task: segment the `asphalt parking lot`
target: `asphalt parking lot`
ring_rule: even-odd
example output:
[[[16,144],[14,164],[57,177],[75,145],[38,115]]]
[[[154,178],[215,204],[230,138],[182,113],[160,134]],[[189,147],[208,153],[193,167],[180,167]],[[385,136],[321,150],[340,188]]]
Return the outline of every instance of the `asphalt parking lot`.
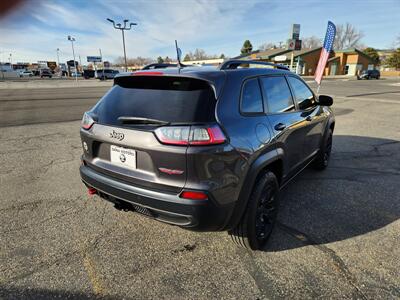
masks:
[[[81,114],[95,103],[113,83],[109,82],[51,84],[47,83],[0,83],[0,299],[100,298],[109,299],[151,298],[180,299],[274,299],[289,298],[302,299],[317,298],[396,299],[400,297],[400,79],[383,79],[366,81],[324,80],[320,93],[334,96],[336,123],[331,164],[325,172],[306,170],[283,191],[278,224],[265,251],[252,252],[237,248],[225,233],[196,233],[156,222],[134,213],[119,212],[110,204],[96,197],[90,198],[79,178],[79,158],[81,151],[79,131]]]

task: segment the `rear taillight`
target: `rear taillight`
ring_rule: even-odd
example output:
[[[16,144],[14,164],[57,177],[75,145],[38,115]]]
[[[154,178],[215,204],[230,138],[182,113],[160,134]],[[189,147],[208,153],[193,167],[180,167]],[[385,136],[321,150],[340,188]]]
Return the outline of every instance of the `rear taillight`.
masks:
[[[213,125],[211,126],[169,126],[161,127],[155,130],[155,133],[160,142],[164,144],[177,145],[210,145],[221,144],[225,142],[226,140],[225,136],[222,131],[218,125]]]
[[[165,73],[162,72],[156,71],[138,71],[131,73],[131,75],[136,76],[161,76]]]
[[[207,194],[203,192],[199,191],[182,191],[180,195],[178,196],[181,198],[191,200],[207,200],[208,198]]]
[[[82,128],[86,129],[87,130],[91,128],[95,121],[93,119],[87,112],[85,112],[82,119],[82,125],[81,123]]]

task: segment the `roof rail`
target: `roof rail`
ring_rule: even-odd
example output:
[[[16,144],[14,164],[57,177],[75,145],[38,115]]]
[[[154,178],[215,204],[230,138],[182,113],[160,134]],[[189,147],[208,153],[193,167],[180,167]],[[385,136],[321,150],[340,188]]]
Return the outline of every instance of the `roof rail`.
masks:
[[[229,61],[225,61],[220,67],[220,70],[233,69],[237,69],[240,65],[247,64],[256,64],[270,66],[274,67],[278,69],[287,70],[289,70],[289,68],[285,67],[285,66],[268,62],[261,61],[255,60],[227,60]]]
[[[178,67],[178,64],[162,63],[153,63],[148,65],[147,65],[142,68],[141,70],[159,69],[175,67]],[[180,66],[182,67],[186,67],[186,65],[181,64]]]

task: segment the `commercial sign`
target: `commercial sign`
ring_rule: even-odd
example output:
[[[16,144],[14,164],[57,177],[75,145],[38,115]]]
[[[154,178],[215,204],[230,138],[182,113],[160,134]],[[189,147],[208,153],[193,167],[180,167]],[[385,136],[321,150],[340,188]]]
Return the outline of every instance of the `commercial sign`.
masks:
[[[78,62],[76,60],[74,65],[74,60],[69,60],[68,62],[67,60],[67,65],[71,67],[74,67],[76,63],[77,67],[78,66]]]
[[[290,50],[301,50],[302,41],[297,39],[289,39],[287,45],[287,49]]]
[[[102,57],[100,56],[87,56],[87,62],[102,62]]]
[[[104,68],[109,68],[110,66],[110,62],[106,61],[104,63]]]
[[[292,24],[292,26],[290,34],[289,39],[293,39],[298,40],[300,36],[300,24]]]
[[[286,61],[288,59],[286,55],[279,55],[281,56],[276,56],[274,57],[274,61],[279,62]]]

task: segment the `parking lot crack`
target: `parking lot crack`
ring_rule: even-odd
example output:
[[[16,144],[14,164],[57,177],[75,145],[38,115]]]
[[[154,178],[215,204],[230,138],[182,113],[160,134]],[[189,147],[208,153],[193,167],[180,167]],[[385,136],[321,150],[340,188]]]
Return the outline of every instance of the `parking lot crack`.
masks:
[[[238,248],[237,253],[244,264],[247,272],[252,278],[254,282],[261,294],[263,299],[276,299],[280,297],[274,292],[274,287],[271,280],[265,277],[264,272],[257,266],[253,252],[249,250]]]
[[[308,245],[313,247],[320,251],[329,257],[332,261],[335,268],[350,285],[357,291],[358,297],[364,299],[368,299],[359,286],[355,277],[350,271],[345,263],[337,253],[332,249],[323,244],[318,242],[314,239],[302,232],[296,229],[290,227],[280,222],[277,222],[277,226],[283,231],[288,234],[292,236],[303,243],[304,245]]]

